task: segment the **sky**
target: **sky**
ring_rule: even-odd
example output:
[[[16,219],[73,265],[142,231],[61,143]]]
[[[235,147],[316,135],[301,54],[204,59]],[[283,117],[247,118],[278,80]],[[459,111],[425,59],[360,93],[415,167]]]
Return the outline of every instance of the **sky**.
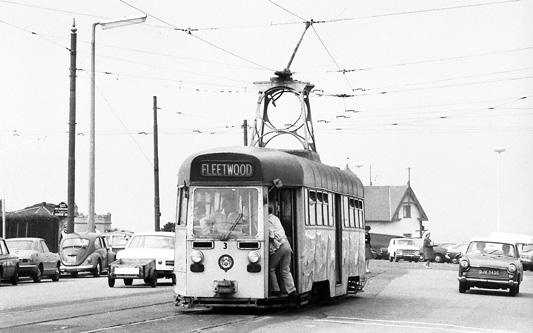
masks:
[[[135,231],[154,230],[154,189],[153,106],[157,96],[161,225],[175,220],[177,172],[184,159],[198,151],[221,146],[243,145],[243,122],[254,125],[258,92],[253,82],[267,80],[289,65],[294,79],[315,85],[310,99],[317,151],[324,163],[342,168],[347,165],[361,177],[365,186],[406,185],[410,169],[410,183],[430,221],[424,222],[435,242],[457,242],[498,231],[533,235],[533,0],[453,1],[423,0],[415,1],[182,1],[98,0],[0,1],[0,104],[0,198],[5,199],[7,212],[44,202],[67,202],[70,39],[74,21],[77,35],[76,122],[76,170],[75,199],[80,213],[88,214],[91,33],[93,23],[147,14],[146,23],[104,30],[97,25],[95,38],[96,90],[96,162],[95,209],[97,214],[112,214],[113,227]],[[291,57],[301,37],[301,43],[291,63]],[[506,152],[496,153],[494,147],[504,147]]]

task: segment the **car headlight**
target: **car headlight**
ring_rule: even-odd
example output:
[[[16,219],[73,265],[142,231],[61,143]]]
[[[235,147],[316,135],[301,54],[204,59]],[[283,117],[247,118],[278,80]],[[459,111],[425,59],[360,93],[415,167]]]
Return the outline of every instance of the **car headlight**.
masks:
[[[517,271],[517,268],[515,264],[511,263],[508,268],[508,272],[511,273],[513,273]]]
[[[203,260],[204,256],[202,252],[197,250],[195,250],[191,252],[191,260],[195,263],[199,263]]]
[[[248,254],[248,258],[251,263],[256,263],[258,262],[260,258],[260,254],[256,251],[250,251]]]
[[[461,264],[459,265],[463,268],[465,268],[469,267],[469,263],[468,259],[464,258],[462,258],[459,263]]]

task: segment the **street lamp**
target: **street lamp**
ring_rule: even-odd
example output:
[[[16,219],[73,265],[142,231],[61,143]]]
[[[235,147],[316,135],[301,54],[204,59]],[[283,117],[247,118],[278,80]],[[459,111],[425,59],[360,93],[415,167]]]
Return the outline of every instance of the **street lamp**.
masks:
[[[90,78],[91,82],[90,101],[90,123],[89,166],[89,200],[88,213],[87,232],[95,232],[95,148],[95,38],[96,26],[101,25],[103,30],[146,22],[147,15],[144,16],[140,16],[93,23],[92,28],[91,57],[91,65]]]
[[[501,166],[501,153],[505,152],[506,149],[502,147],[495,147],[494,150],[498,155],[498,180],[497,201],[497,230],[499,233],[500,229],[500,196],[501,178],[500,174]]]

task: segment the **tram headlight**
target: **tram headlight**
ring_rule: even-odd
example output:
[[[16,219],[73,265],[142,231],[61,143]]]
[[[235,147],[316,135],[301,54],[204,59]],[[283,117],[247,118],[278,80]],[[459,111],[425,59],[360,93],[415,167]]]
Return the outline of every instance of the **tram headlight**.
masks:
[[[202,252],[197,250],[195,250],[191,252],[191,259],[193,263],[199,263],[203,261],[204,256]]]
[[[248,254],[248,258],[250,262],[250,263],[254,264],[258,262],[260,258],[260,256],[259,252],[255,251],[250,251]]]

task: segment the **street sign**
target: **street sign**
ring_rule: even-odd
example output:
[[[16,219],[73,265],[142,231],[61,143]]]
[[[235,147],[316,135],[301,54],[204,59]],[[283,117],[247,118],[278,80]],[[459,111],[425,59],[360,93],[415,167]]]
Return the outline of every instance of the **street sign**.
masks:
[[[68,207],[66,203],[64,202],[62,202],[60,203],[54,207],[54,215],[59,216],[68,216]]]

